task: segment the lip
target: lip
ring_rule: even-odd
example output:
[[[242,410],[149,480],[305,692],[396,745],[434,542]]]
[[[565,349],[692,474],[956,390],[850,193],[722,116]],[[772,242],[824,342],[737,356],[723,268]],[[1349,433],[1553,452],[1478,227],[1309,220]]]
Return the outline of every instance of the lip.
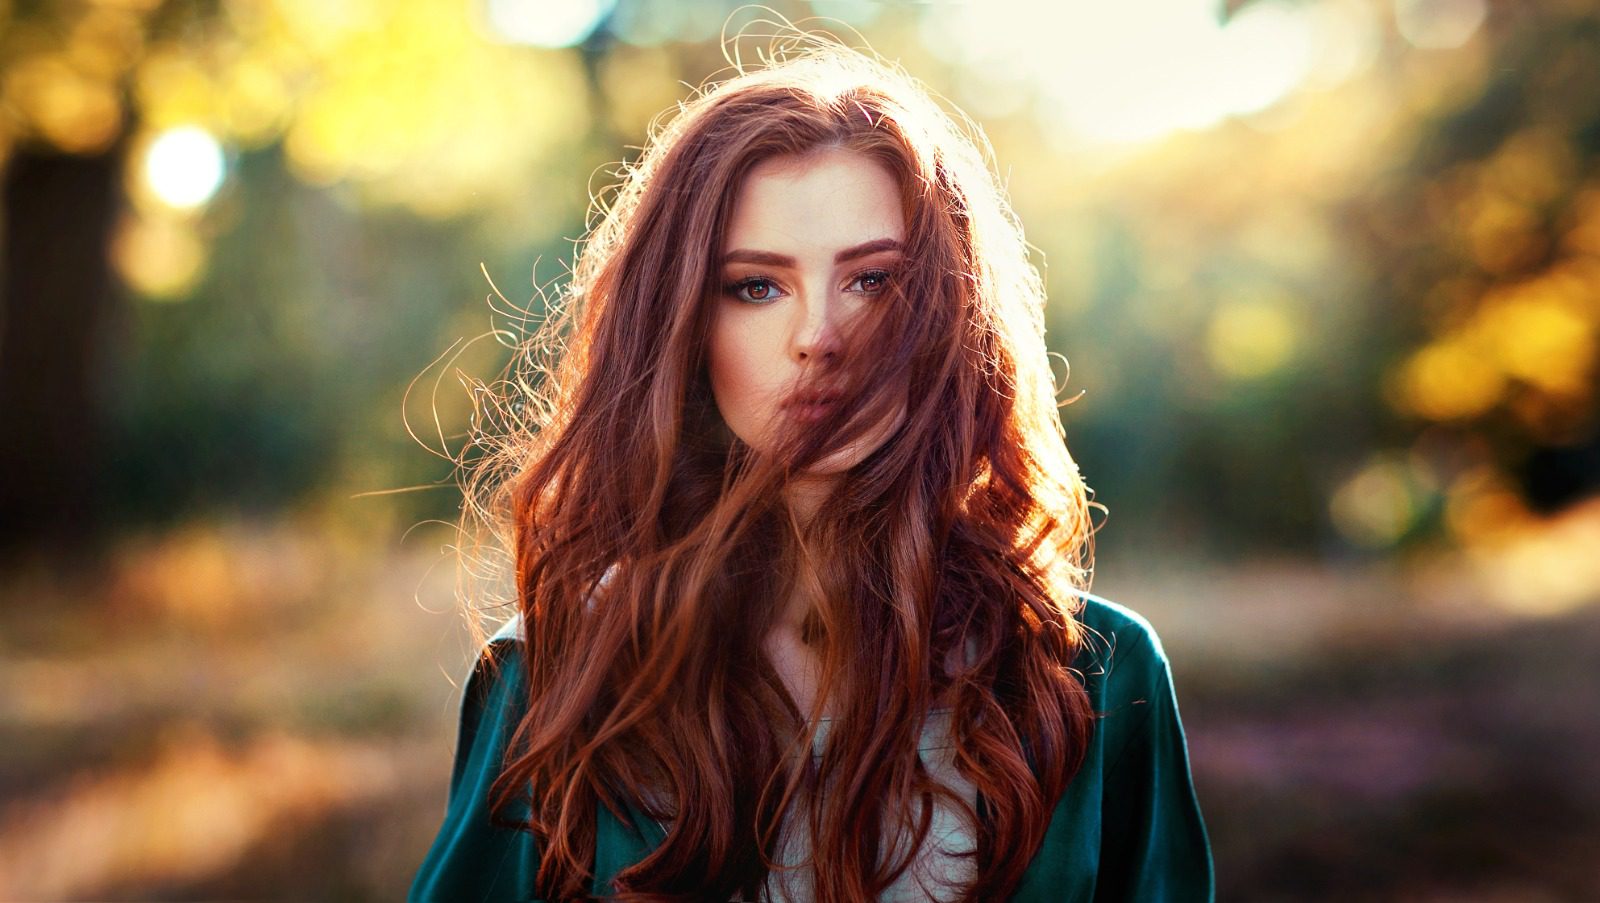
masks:
[[[810,421],[820,420],[828,415],[841,398],[840,392],[804,392],[794,394],[784,402],[782,407],[789,415],[799,419]]]
[[[834,407],[831,403],[814,403],[810,404],[793,404],[786,409],[790,416],[803,421],[812,422],[818,421],[826,417]]]

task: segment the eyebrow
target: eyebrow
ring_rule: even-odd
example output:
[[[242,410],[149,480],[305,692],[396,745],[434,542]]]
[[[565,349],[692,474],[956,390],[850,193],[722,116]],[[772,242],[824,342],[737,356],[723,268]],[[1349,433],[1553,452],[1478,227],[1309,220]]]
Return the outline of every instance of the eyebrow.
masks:
[[[797,263],[794,257],[773,252],[743,249],[737,249],[724,255],[722,260],[723,264],[736,263],[751,263],[778,267],[795,268]],[[834,258],[834,264],[842,263],[885,251],[902,251],[903,247],[899,241],[891,238],[881,238],[865,242],[839,251]]]

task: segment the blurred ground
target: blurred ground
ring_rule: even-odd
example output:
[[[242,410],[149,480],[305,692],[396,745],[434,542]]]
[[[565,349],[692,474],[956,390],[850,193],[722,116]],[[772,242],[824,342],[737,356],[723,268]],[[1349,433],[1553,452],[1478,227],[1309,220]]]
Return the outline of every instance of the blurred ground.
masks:
[[[1437,598],[1394,575],[1329,572],[1280,564],[1224,574],[1197,572],[1152,585],[1129,582],[1119,598],[1147,614],[1161,632],[1172,659],[1195,775],[1216,854],[1219,900],[1576,901],[1600,899],[1600,726],[1599,607],[1592,605],[1537,619],[1501,614],[1481,599],[1469,620],[1459,612],[1472,598]]]
[[[129,546],[104,570],[48,578],[20,570],[0,583],[0,899],[399,899],[438,826],[454,740],[455,688],[472,651],[453,605],[453,557],[417,534],[387,555],[353,542],[329,544],[315,523],[214,524]],[[1446,565],[1418,578],[1389,565],[1332,567],[1280,560],[1224,569],[1169,559],[1140,569],[1104,559],[1095,591],[1141,611],[1157,626],[1171,656],[1224,900],[1600,900],[1600,721],[1594,650],[1600,647],[1600,606],[1576,604],[1535,617],[1467,596]]]

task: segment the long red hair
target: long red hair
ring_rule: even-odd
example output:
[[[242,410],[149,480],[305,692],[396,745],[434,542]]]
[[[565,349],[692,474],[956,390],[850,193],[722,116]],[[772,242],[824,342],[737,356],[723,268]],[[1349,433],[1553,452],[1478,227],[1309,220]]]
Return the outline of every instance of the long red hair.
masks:
[[[898,69],[832,43],[808,39],[701,92],[658,128],[579,248],[572,278],[526,351],[497,408],[512,419],[469,485],[472,507],[513,555],[528,703],[494,789],[496,815],[537,835],[540,894],[555,900],[586,897],[600,803],[623,818],[629,802],[672,826],[655,853],[616,876],[620,900],[757,898],[786,811],[810,821],[817,900],[872,899],[911,864],[879,846],[886,829],[924,843],[932,795],[955,801],[976,827],[975,877],[968,899],[997,900],[1014,890],[1046,831],[1055,802],[1082,763],[1095,717],[1073,663],[1085,630],[1075,617],[1090,578],[1093,545],[1087,491],[1065,447],[1043,333],[1043,286],[979,134]],[[891,287],[830,374],[850,391],[827,423],[760,457],[731,434],[718,416],[706,373],[706,339],[720,277],[717,260],[739,184],[756,161],[827,147],[854,149],[889,168],[902,187],[908,248]],[[805,622],[835,719],[819,764],[812,764],[813,712],[800,712],[767,657],[762,642],[798,580],[819,600]],[[903,403],[904,422],[882,446],[842,476],[816,515],[803,523],[784,504],[787,476]],[[930,777],[917,756],[924,717],[935,705],[950,705],[958,768],[982,796],[980,813]]]

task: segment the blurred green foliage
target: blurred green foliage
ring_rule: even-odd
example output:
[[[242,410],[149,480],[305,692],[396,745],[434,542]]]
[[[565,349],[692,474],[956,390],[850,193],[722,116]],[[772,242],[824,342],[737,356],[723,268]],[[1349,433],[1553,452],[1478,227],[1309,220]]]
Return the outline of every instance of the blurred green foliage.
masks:
[[[1552,0],[1509,6],[1345,0],[1232,4],[1226,25],[1207,4],[1174,0],[1162,29],[1146,29],[1118,10],[1019,4],[983,17],[962,6],[779,2],[769,18],[832,14],[979,118],[1048,272],[1052,345],[1072,362],[1065,419],[1070,445],[1111,517],[1107,548],[1176,540],[1196,554],[1238,554],[1261,548],[1388,551],[1440,540],[1467,544],[1591,494],[1600,478],[1595,402],[1600,256],[1600,123],[1591,100],[1600,81],[1600,17],[1582,4]],[[602,3],[567,24],[518,4],[434,0],[322,10],[289,0],[192,4],[129,1],[16,6],[0,13],[0,146],[14,166],[40,156],[106,157],[123,170],[123,203],[112,214],[104,257],[80,265],[110,269],[118,301],[62,343],[93,344],[92,397],[55,398],[37,387],[63,384],[52,372],[7,372],[11,395],[46,399],[10,408],[38,428],[5,430],[14,461],[38,463],[72,442],[45,412],[86,406],[99,416],[93,518],[127,526],[167,522],[207,509],[269,510],[321,496],[423,487],[354,501],[408,521],[454,515],[449,462],[407,435],[410,427],[436,452],[459,454],[470,403],[454,369],[491,380],[510,352],[488,335],[560,278],[592,193],[602,191],[655,115],[725,64],[715,28],[727,21],[747,59],[771,27],[733,4]],[[224,175],[200,202],[174,202],[199,164],[159,168],[157,142],[184,127],[217,141]],[[1286,45],[1300,52],[1277,70],[1225,68],[1227,59]],[[1095,68],[1099,43],[1130,37],[1127,69]],[[18,342],[28,304],[62,303],[18,289],[6,300]],[[1173,35],[1220,54],[1184,62],[1156,45]],[[1138,70],[1141,57],[1173,67],[1152,90]],[[509,296],[496,314],[480,264]],[[17,272],[63,265],[30,258],[9,262]],[[428,363],[473,336],[462,359]],[[1199,89],[1185,85],[1182,65],[1202,66]]]

